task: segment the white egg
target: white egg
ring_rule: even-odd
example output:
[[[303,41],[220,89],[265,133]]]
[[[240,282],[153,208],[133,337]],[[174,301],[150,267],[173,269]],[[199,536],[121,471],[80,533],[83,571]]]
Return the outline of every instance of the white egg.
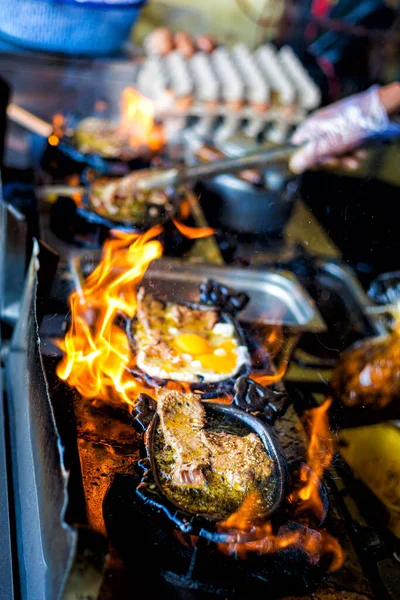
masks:
[[[218,356],[226,356],[227,354],[226,350],[222,348],[218,348],[214,350],[214,354]]]
[[[233,338],[235,333],[233,324],[229,323],[218,323],[214,326],[213,330],[213,334],[220,335],[224,337]]]
[[[216,365],[220,363],[217,357],[232,357],[227,360],[227,365],[232,365],[227,372],[217,372],[213,370],[213,359],[205,361],[208,367],[203,365],[203,361],[189,353],[176,351],[173,339],[183,333],[191,333],[186,330],[181,330],[176,327],[169,327],[166,331],[165,340],[170,347],[174,349],[174,356],[169,358],[154,357],[144,349],[139,349],[137,360],[137,366],[150,376],[156,378],[193,383],[201,381],[209,383],[216,383],[232,377],[238,373],[242,366],[250,364],[250,357],[246,346],[239,346],[235,328],[232,323],[217,323],[212,330],[207,333],[206,338],[211,348],[204,353],[210,357],[214,356]],[[232,349],[226,349],[222,347],[227,341],[232,342]]]
[[[202,363],[198,360],[194,360],[193,362],[192,360],[191,367],[194,369],[202,369]]]

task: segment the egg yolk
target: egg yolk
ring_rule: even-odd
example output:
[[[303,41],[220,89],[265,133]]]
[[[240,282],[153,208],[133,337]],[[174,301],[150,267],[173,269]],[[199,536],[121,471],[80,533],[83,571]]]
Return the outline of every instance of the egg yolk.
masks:
[[[232,340],[228,340],[219,345],[218,347],[223,349],[229,352],[229,351],[233,350],[237,348],[237,344],[236,342]]]
[[[193,356],[211,353],[213,352],[213,348],[210,345],[207,340],[200,336],[195,334],[189,333],[184,333],[177,336],[174,340],[174,345],[180,350]]]
[[[217,373],[228,373],[235,369],[237,360],[237,355],[232,352],[227,352],[226,356],[220,356],[213,354],[208,354],[197,356],[197,360],[199,360],[204,368],[209,369]]]

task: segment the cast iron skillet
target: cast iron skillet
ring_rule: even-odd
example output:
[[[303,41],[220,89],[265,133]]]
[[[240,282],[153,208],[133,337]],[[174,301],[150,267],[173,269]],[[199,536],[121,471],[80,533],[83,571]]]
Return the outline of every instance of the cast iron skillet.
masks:
[[[144,393],[140,398],[137,407],[135,421],[144,433],[143,449],[146,456],[138,464],[143,471],[142,479],[136,490],[138,497],[152,510],[166,517],[172,524],[183,532],[200,536],[214,542],[228,542],[230,538],[229,534],[218,531],[216,518],[209,518],[203,515],[192,514],[166,497],[163,491],[159,478],[153,449],[156,431],[159,423],[159,418],[156,412],[156,402]],[[271,501],[265,516],[269,517],[278,510],[284,500],[288,485],[289,475],[285,457],[272,428],[268,422],[268,418],[258,418],[232,405],[205,402],[204,407],[207,415],[222,415],[226,418],[242,425],[250,432],[256,433],[261,440],[267,453],[274,460],[274,469],[271,479],[273,483]],[[242,384],[260,387],[259,396],[263,394],[265,389],[243,377]],[[288,405],[288,400],[286,396],[285,408],[281,404],[281,412],[275,411],[276,416],[285,411]],[[239,391],[235,397],[235,402],[241,394]],[[268,395],[273,395],[273,391],[269,390]]]
[[[212,308],[217,310],[219,314],[219,322],[223,322],[232,324],[234,328],[236,338],[241,346],[248,346],[246,337],[236,318],[237,313],[244,309],[249,301],[249,297],[244,293],[235,293],[217,282],[209,280],[203,283],[201,287],[200,296],[203,304],[199,304],[186,302],[180,304],[193,309],[208,309]],[[251,369],[251,364],[243,365],[238,372],[233,376],[220,382],[198,382],[189,384],[192,391],[200,391],[203,398],[207,399],[232,393],[235,382],[240,376],[245,376],[249,375]],[[143,372],[137,365],[132,371],[133,375],[137,378],[144,380],[149,385],[157,388],[166,386],[167,380],[154,378]],[[134,336],[135,318],[127,321],[127,334],[132,351],[136,353]]]
[[[92,169],[103,175],[118,176],[122,176],[136,169],[147,168],[150,164],[150,159],[154,153],[151,150],[142,148],[128,157],[106,157],[93,153],[85,153],[78,149],[73,133],[72,135],[63,135],[56,146],[52,145],[47,141],[41,160],[41,165],[44,170],[51,172],[57,172],[66,175],[79,173],[82,174],[88,169]]]
[[[174,190],[169,190],[168,194],[169,200],[163,205],[147,203],[145,211],[143,216],[143,220],[137,221],[133,219],[120,219],[116,218],[111,215],[106,216],[97,211],[92,204],[88,193],[84,196],[81,207],[77,209],[79,214],[89,222],[103,226],[109,229],[119,229],[121,230],[143,232],[157,225],[164,225],[170,220],[178,216],[181,202],[184,198],[184,193]]]

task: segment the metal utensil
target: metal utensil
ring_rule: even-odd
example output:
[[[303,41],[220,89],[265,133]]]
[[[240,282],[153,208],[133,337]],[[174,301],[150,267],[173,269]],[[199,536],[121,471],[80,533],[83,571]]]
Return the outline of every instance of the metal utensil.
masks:
[[[213,177],[217,175],[229,173],[234,173],[249,169],[259,168],[280,160],[288,160],[299,147],[292,144],[284,144],[271,149],[251,153],[244,156],[202,164],[161,170],[157,170],[138,178],[139,172],[136,173],[135,181],[137,189],[144,191],[148,191],[153,189],[179,185],[186,183],[192,183],[199,180]]]

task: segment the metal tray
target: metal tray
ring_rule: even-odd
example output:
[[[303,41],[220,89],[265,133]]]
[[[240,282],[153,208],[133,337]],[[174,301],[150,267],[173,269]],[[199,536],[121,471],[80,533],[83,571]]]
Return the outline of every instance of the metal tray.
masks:
[[[178,302],[188,301],[199,302],[199,286],[205,279],[214,279],[225,285],[238,291],[246,291],[250,297],[250,302],[244,311],[240,313],[240,320],[245,323],[276,324],[291,328],[297,331],[320,332],[327,329],[313,301],[294,276],[287,271],[260,271],[220,265],[191,263],[180,260],[163,258],[152,263],[145,275],[143,282],[144,287],[157,297],[166,300]],[[84,279],[93,269],[99,260],[100,252],[96,252],[71,257],[70,266],[76,289],[80,288]]]

